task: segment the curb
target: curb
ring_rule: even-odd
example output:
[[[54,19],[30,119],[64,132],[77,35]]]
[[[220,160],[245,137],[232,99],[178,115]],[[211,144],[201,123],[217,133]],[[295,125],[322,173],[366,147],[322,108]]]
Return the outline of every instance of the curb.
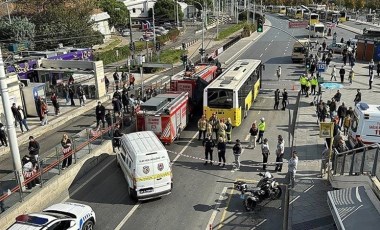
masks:
[[[190,41],[191,42],[186,42],[185,45],[185,49],[193,45],[200,40],[197,38]],[[182,45],[175,48],[177,50],[182,50],[183,49]]]

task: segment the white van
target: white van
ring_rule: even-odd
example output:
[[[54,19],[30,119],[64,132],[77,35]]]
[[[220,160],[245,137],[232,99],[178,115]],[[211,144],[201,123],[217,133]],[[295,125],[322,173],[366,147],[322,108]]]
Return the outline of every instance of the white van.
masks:
[[[137,200],[145,200],[159,197],[170,194],[172,189],[172,174],[170,160],[167,151],[161,142],[152,131],[144,131],[127,134],[124,134],[121,138],[121,143],[120,150],[117,154],[117,162],[122,170],[127,181],[129,189],[128,193],[131,198]]]
[[[351,126],[348,133],[349,133],[348,138],[349,142],[352,147],[358,146],[359,143],[368,144],[380,143],[380,105],[372,105],[361,102],[356,105],[354,112],[354,116],[352,119]]]

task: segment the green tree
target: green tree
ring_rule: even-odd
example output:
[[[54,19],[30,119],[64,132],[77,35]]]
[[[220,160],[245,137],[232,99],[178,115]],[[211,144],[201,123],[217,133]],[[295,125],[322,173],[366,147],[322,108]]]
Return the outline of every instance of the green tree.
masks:
[[[155,19],[157,20],[174,21],[176,20],[176,13],[175,6],[176,2],[171,0],[157,0],[155,4],[154,3]],[[184,15],[179,4],[178,5],[178,11],[179,21],[182,21]],[[152,9],[150,9],[148,13],[150,18],[151,16],[152,18]]]
[[[366,8],[374,10],[377,9],[380,3],[380,1],[378,0],[367,0],[365,5],[366,7]]]
[[[125,4],[123,2],[115,0],[98,0],[98,5],[103,11],[107,12],[110,16],[109,24],[112,26],[117,27],[123,27],[129,23],[129,11]]]
[[[355,7],[355,0],[345,0],[344,3],[345,7],[348,9],[354,9]]]
[[[203,9],[199,6],[200,5],[193,2],[195,1],[199,3],[203,5],[201,6],[204,7],[204,4],[205,2],[208,8],[209,9],[213,9],[213,0],[204,0],[206,1],[200,0],[185,0],[184,2],[188,4],[189,5],[193,5],[199,10]]]
[[[12,23],[10,24],[7,17],[1,20],[0,21],[0,37],[5,40],[7,40],[10,42],[16,42],[29,41],[33,40],[33,39],[35,35],[35,25],[26,18],[18,17],[13,17],[11,21]]]
[[[365,4],[365,0],[355,0],[355,8],[358,9],[362,9],[363,8]]]

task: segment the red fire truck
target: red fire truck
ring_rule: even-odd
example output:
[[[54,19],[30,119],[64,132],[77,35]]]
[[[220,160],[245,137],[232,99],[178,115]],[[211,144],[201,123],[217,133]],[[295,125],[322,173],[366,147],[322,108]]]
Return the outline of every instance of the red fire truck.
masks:
[[[160,94],[156,96],[151,98],[141,105],[138,112],[136,112],[137,120],[136,124],[137,128],[137,131],[153,131],[159,138],[163,143],[168,144],[172,143],[179,134],[186,126],[188,122],[188,92],[183,92],[181,93],[176,93]]]
[[[188,92],[190,101],[190,113],[193,114],[193,112],[196,108],[198,106],[202,107],[203,93],[204,88],[212,81],[221,73],[221,68],[215,65],[201,64],[196,65],[196,66],[188,68],[188,70],[182,71],[176,75],[172,77],[170,85],[170,91],[175,92]],[[199,110],[202,111],[202,109]]]

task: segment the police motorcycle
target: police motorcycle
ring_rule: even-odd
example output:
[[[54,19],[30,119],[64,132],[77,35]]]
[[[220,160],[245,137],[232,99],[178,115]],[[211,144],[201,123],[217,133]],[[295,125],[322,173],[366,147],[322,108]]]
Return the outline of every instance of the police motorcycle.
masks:
[[[247,182],[243,181],[236,181],[234,184],[235,189],[241,192],[244,197],[243,204],[247,212],[253,211],[258,204],[265,200],[275,200],[281,198],[282,190],[277,181],[275,181],[271,173],[267,172],[258,174],[262,177],[256,187],[250,188],[248,187]]]

